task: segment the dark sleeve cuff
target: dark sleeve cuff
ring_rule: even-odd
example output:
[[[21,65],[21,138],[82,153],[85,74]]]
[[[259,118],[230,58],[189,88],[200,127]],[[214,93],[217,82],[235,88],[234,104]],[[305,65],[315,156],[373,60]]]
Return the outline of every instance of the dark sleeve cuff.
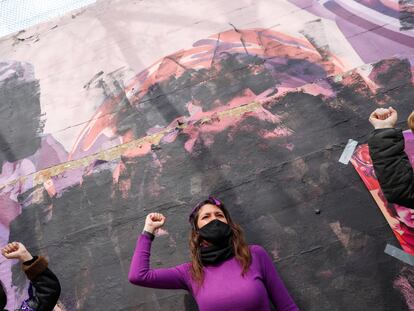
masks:
[[[38,258],[38,256],[32,256],[34,257],[30,260],[23,262],[23,265],[28,266],[35,262]]]
[[[386,132],[386,131],[390,132],[399,131],[403,131],[399,128],[391,127],[387,128],[375,129],[371,132],[375,133]]]
[[[22,264],[22,268],[26,275],[29,280],[33,281],[35,278],[46,270],[48,266],[48,262],[47,261],[43,256],[39,256],[39,257],[35,256],[34,258],[30,260],[25,262]]]
[[[143,230],[142,234],[148,236],[151,240],[152,241],[154,240],[155,236],[155,235],[145,230]]]
[[[381,139],[385,137],[392,137],[400,135],[402,135],[402,129],[398,128],[385,128],[383,129],[375,129],[369,134],[368,141],[369,143],[369,141],[374,139],[380,137]]]

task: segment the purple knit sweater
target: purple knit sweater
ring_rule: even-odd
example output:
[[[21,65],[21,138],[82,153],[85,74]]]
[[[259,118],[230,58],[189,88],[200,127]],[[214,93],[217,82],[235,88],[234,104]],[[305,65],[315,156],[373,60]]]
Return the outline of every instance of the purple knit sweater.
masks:
[[[134,284],[146,287],[165,289],[184,289],[189,291],[195,299],[200,311],[270,311],[269,297],[275,306],[277,311],[299,311],[276,271],[268,254],[260,245],[249,245],[252,256],[252,263],[248,272],[245,277],[241,277],[241,267],[234,257],[217,265],[204,267],[204,281],[202,287],[198,289],[189,272],[190,263],[186,263],[170,268],[150,269],[150,262],[151,238],[142,233],[137,242],[136,248],[132,259],[129,274],[129,281]]]

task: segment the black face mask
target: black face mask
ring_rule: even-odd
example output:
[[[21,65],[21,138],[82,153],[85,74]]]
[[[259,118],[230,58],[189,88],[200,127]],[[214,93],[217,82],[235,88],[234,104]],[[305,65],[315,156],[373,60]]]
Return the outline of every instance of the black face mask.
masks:
[[[205,265],[212,264],[216,264],[234,256],[234,252],[232,243],[232,239],[233,233],[231,227],[227,224],[216,219],[210,222],[201,228],[198,232],[201,238],[212,244],[211,246],[201,247],[200,251],[202,263]]]

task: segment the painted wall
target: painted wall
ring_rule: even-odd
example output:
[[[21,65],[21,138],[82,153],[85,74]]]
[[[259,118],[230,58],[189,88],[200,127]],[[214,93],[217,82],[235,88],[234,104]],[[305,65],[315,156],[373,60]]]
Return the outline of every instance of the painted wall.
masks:
[[[187,238],[189,229],[186,219],[193,203],[212,192],[224,201],[234,217],[244,228],[249,242],[263,245],[272,256],[277,268],[301,310],[414,310],[414,270],[383,253],[386,243],[397,243],[387,223],[353,168],[340,164],[338,160],[349,137],[364,143],[371,128],[367,120],[370,112],[378,106],[391,105],[398,109],[402,126],[412,107],[414,33],[408,7],[393,1],[210,1],[206,2],[107,0],[54,21],[43,24],[0,40],[0,163],[0,242],[21,240],[35,253],[47,254],[51,266],[63,284],[59,310],[197,310],[191,298],[186,292],[144,289],[130,285],[127,280],[130,257],[147,213],[158,210],[168,217],[166,231],[154,241],[152,260],[153,267],[172,266],[188,260]],[[1,278],[8,288],[9,308],[17,307],[26,294],[27,282],[15,263],[1,259]]]

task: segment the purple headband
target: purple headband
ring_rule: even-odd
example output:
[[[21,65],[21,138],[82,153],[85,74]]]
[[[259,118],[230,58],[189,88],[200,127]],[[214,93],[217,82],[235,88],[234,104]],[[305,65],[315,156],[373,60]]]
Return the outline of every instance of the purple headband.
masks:
[[[206,204],[210,204],[209,203],[217,206],[218,207],[222,207],[222,202],[216,198],[212,196],[209,196],[208,199],[202,201],[197,204],[193,209],[189,216],[188,220],[193,227],[194,225],[194,219],[196,214],[201,207]]]

